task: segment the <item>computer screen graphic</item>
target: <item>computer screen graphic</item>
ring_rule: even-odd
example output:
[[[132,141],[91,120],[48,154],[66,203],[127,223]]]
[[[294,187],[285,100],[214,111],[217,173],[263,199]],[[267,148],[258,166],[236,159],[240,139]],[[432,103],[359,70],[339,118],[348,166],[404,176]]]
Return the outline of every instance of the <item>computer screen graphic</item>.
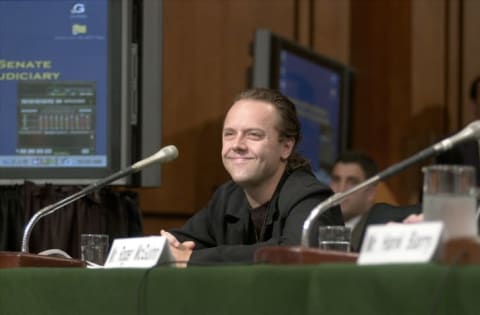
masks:
[[[117,140],[112,137],[112,133],[120,133],[120,102],[115,90],[120,90],[120,82],[114,75],[113,64],[120,70],[120,30],[114,29],[115,23],[112,14],[120,12],[119,5],[107,0],[89,0],[78,2],[55,0],[23,1],[0,0],[0,135],[0,164],[1,180],[18,178],[27,179],[64,177],[69,178],[98,178],[118,168],[120,162],[114,157],[119,156]]]

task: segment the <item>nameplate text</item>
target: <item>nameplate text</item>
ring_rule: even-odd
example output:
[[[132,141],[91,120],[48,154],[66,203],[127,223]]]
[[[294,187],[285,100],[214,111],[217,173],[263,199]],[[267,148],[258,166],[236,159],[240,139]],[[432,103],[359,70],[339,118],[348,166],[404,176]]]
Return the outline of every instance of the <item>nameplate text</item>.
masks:
[[[397,263],[417,263],[428,262],[432,260],[440,242],[443,228],[443,223],[438,221],[431,222],[408,224],[398,224],[372,225],[368,227],[366,234],[357,263],[361,265]]]
[[[167,239],[162,236],[151,236],[147,237],[127,238],[115,239],[111,248],[106,262],[104,268],[150,268],[162,263],[167,264],[173,260],[170,253]]]

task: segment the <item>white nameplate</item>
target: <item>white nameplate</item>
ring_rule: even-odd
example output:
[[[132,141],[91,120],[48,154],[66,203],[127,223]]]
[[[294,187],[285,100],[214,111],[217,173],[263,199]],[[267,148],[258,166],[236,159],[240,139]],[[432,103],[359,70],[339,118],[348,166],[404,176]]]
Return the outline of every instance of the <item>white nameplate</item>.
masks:
[[[163,236],[151,236],[147,237],[127,238],[115,239],[110,250],[107,260],[103,268],[149,268],[161,263],[168,263],[173,261],[169,248],[167,239]]]
[[[431,261],[440,242],[443,228],[443,223],[438,221],[430,222],[410,224],[400,224],[372,225],[367,228],[366,234],[357,263],[360,265],[379,264],[398,263],[418,263]]]

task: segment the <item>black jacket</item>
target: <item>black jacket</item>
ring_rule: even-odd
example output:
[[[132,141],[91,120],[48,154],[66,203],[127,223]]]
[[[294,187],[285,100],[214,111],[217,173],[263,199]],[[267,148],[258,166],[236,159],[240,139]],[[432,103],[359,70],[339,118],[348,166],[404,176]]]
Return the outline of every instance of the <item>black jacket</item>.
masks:
[[[190,258],[189,264],[233,263],[252,263],[255,250],[261,246],[272,245],[299,245],[303,223],[313,208],[332,194],[330,189],[317,181],[312,173],[303,169],[298,169],[284,175],[277,189],[268,206],[266,221],[262,234],[258,240],[255,232],[255,228],[250,218],[249,204],[242,188],[230,181],[221,186],[215,193],[206,207],[189,219],[182,228],[170,231],[182,242],[188,240],[193,240],[197,244]],[[329,210],[318,219],[319,223],[325,225],[343,225],[343,220],[339,206]]]

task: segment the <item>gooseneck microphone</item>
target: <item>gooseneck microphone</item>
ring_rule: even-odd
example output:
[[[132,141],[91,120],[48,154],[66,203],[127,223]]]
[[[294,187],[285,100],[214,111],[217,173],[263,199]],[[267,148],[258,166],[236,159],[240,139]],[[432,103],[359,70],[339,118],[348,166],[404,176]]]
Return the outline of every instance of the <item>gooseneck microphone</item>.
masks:
[[[149,165],[156,163],[162,163],[172,161],[178,157],[178,150],[174,145],[170,145],[164,147],[151,156],[139,161],[134,164],[107,177],[99,180],[89,185],[76,193],[65,198],[51,205],[46,206],[35,213],[29,221],[24,230],[22,241],[21,251],[27,253],[29,252],[29,241],[32,230],[35,224],[42,218],[53,213],[59,209],[85,196],[90,193],[100,189],[116,180],[137,172]]]
[[[471,123],[457,133],[431,146],[408,158],[398,163],[391,166],[361,183],[344,192],[334,194],[330,197],[316,206],[304,222],[302,230],[301,245],[305,247],[310,247],[309,237],[312,224],[321,214],[330,208],[339,204],[347,197],[356,192],[366,188],[397,173],[411,165],[429,157],[436,155],[449,149],[461,143],[471,139],[480,138],[480,119]]]

